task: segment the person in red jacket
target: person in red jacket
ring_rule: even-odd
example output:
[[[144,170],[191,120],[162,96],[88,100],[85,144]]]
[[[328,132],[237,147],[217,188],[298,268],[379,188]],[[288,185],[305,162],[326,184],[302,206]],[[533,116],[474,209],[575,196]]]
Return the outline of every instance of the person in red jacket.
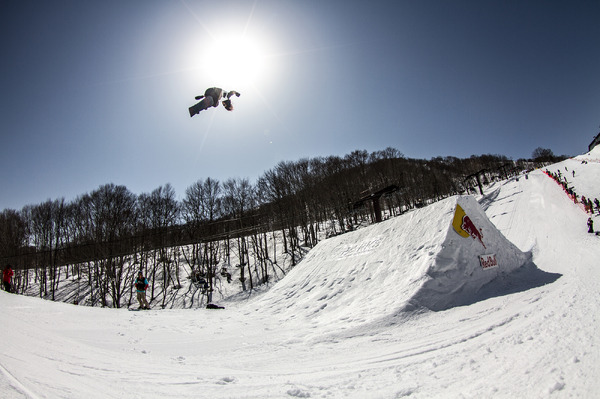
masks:
[[[4,270],[3,273],[3,281],[4,289],[8,292],[12,292],[12,287],[11,280],[14,273],[10,265],[7,265]]]

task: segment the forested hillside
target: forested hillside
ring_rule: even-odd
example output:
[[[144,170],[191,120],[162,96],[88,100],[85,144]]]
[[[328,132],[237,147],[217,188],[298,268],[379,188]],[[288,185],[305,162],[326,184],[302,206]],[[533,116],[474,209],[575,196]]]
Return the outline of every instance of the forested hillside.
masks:
[[[137,196],[124,186],[106,184],[71,201],[63,198],[25,207],[19,211],[8,209],[0,213],[0,257],[4,264],[11,264],[16,270],[15,287],[18,292],[31,292],[32,280],[39,296],[55,300],[59,284],[66,278],[78,282],[72,297],[59,299],[77,302],[84,296],[88,304],[118,307],[131,300],[130,287],[136,270],[142,270],[152,278],[152,299],[160,298],[165,307],[171,291],[182,288],[182,281],[207,281],[207,287],[199,290],[211,293],[224,281],[231,283],[232,275],[243,291],[251,290],[298,263],[306,251],[323,238],[353,230],[358,225],[377,221],[455,194],[481,190],[484,185],[494,180],[507,178],[534,165],[524,161],[514,162],[501,155],[484,155],[461,159],[454,157],[440,157],[429,160],[408,159],[397,149],[389,148],[377,152],[355,151],[343,157],[334,156],[302,159],[297,161],[281,162],[252,183],[248,179],[232,178],[222,182],[211,178],[201,179],[189,186],[181,200],[169,184]]]

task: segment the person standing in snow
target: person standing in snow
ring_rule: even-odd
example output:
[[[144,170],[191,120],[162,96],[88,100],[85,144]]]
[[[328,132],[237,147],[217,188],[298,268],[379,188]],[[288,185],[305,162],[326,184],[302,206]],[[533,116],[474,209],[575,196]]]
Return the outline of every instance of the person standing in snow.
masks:
[[[221,98],[227,98],[222,103],[225,108],[229,111],[233,111],[233,106],[230,99],[233,95],[240,96],[240,92],[232,91],[227,92],[220,88],[213,87],[206,90],[204,96],[200,95],[195,98],[197,100],[202,100],[196,104],[189,108],[190,118],[199,113],[203,110],[205,110],[211,107],[218,107]]]
[[[592,218],[590,217],[589,216],[587,223],[588,229],[588,233],[594,233],[593,222]]]
[[[134,285],[136,289],[137,293],[137,299],[140,305],[140,309],[150,309],[148,303],[146,299],[146,290],[148,286],[148,281],[143,275],[142,271],[140,271],[136,280],[135,281]]]
[[[3,283],[4,289],[8,292],[12,292],[12,287],[11,280],[14,273],[10,265],[7,265],[4,270],[3,273]]]

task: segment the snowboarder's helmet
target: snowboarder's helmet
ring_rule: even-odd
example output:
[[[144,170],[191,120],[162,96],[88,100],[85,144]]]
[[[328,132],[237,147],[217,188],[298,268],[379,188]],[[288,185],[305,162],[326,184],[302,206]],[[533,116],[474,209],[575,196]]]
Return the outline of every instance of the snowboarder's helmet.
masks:
[[[232,104],[231,101],[232,100],[226,100],[222,102],[224,107],[229,111],[232,111],[234,109]]]

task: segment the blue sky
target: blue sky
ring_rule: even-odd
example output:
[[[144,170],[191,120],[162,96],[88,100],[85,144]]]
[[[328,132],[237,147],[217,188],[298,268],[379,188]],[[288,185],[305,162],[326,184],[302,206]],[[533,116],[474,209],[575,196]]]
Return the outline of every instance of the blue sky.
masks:
[[[516,159],[530,156],[535,147],[549,148],[556,154],[582,154],[600,127],[600,1],[351,1],[313,0],[200,1],[116,0],[94,1],[61,0],[51,1],[1,1],[0,6],[0,90],[0,133],[3,139],[0,148],[0,209],[21,207],[63,197],[68,201],[108,183],[122,184],[138,195],[170,182],[180,198],[191,184],[200,179],[248,178],[253,181],[280,161],[394,147],[410,158],[427,158],[450,155],[460,157],[492,153]],[[213,85],[243,93],[234,100],[235,112],[213,107],[190,119],[187,108],[195,103],[194,97]],[[242,48],[230,45],[240,39]]]

